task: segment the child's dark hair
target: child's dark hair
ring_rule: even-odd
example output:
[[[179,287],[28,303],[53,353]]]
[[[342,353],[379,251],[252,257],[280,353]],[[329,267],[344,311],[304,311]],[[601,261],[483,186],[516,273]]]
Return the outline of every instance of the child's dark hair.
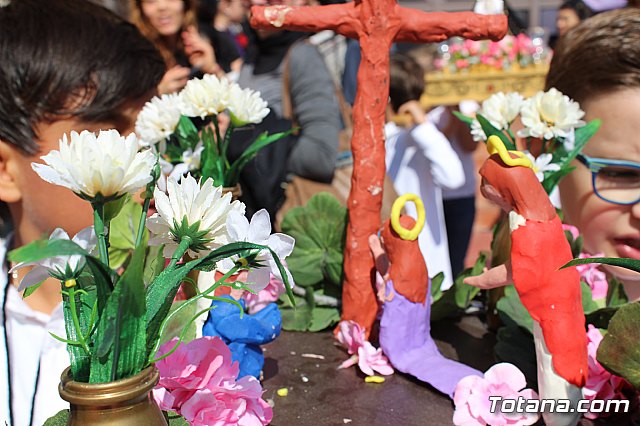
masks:
[[[39,152],[37,124],[72,117],[89,122],[116,120],[119,115],[118,108],[125,102],[141,98],[156,88],[165,71],[165,65],[158,51],[133,25],[124,21],[108,10],[84,0],[11,0],[8,5],[0,8],[0,140],[13,145],[29,155]]]
[[[581,0],[567,0],[562,3],[558,9],[559,10],[568,9],[573,10],[576,14],[580,21],[582,21],[594,15],[594,12]]]
[[[412,58],[404,54],[393,54],[390,59],[390,89],[389,94],[392,108],[396,113],[400,106],[409,101],[415,100],[419,100],[425,88],[424,72],[420,65]]]
[[[640,8],[627,8],[602,13],[588,19],[568,32],[560,41],[554,54],[546,82],[546,90],[554,86],[564,94],[579,102],[583,102],[593,96],[627,88],[640,88]]]

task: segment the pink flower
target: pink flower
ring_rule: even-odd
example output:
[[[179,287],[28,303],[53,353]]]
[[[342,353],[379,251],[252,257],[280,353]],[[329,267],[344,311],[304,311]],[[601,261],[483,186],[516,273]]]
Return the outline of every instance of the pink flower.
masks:
[[[455,61],[455,66],[460,69],[463,69],[469,67],[469,61],[465,59],[459,59]]]
[[[537,399],[538,395],[532,389],[524,389],[526,385],[526,379],[517,367],[508,363],[500,363],[493,366],[485,373],[484,378],[476,376],[468,376],[459,381],[454,392],[454,399],[455,409],[453,420],[454,425],[474,426],[478,425],[509,426],[531,425],[539,419],[539,413],[502,413],[498,410],[494,413],[489,412],[492,404],[489,396],[497,396],[507,399],[518,400],[519,396],[525,399]]]
[[[573,240],[576,240],[579,236],[580,234],[578,228],[574,226],[566,224],[562,224],[562,229],[565,231],[569,231],[571,234],[573,238]]]
[[[183,416],[192,425],[232,425],[255,426],[268,424],[272,418],[272,409],[261,397],[262,389],[259,381],[250,375],[236,380],[239,369],[237,362],[232,363],[230,350],[219,337],[206,336],[181,345],[173,354],[155,363],[161,374],[160,382],[154,390],[154,396],[161,409],[174,411]],[[165,353],[172,348],[175,340],[162,346],[158,354]]]
[[[599,264],[591,263],[593,264],[577,265],[576,268],[581,277],[591,288],[593,300],[605,299],[608,292],[608,281],[605,273],[599,269]],[[582,252],[579,256],[579,259],[595,257],[603,257],[605,253],[599,253],[592,256]]]
[[[621,399],[627,399],[624,395],[622,391],[628,384],[625,380],[606,371],[602,365],[597,361],[596,356],[598,348],[603,338],[601,333],[594,325],[589,324],[587,334],[588,344],[587,348],[588,352],[588,378],[586,383],[582,390],[583,397],[589,400],[600,399],[598,400]],[[590,412],[584,416],[592,420],[605,413],[596,413]]]
[[[342,321],[339,325],[339,330],[337,334],[338,341],[346,348],[348,353],[352,356],[341,364],[338,368],[349,368],[357,363],[361,371],[370,376],[375,374],[374,371],[383,375],[391,375],[394,371],[387,358],[383,354],[380,348],[376,349],[372,344],[365,339],[365,329],[353,321]]]
[[[249,314],[253,314],[265,308],[270,303],[277,301],[281,294],[283,294],[286,290],[283,282],[273,274],[271,274],[269,283],[264,289],[255,294],[248,292],[244,293],[244,298]],[[283,263],[286,268],[285,261]]]

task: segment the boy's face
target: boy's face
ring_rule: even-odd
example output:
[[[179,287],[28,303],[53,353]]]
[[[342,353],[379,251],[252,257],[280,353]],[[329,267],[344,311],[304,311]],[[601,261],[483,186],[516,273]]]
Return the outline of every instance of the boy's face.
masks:
[[[581,163],[574,161],[572,165],[576,168],[560,184],[561,201],[567,222],[578,227],[584,239],[585,250],[593,254],[602,252],[608,257],[623,257],[640,259],[640,202],[633,205],[617,205],[602,200],[594,193],[591,172]],[[640,110],[640,89],[624,89],[617,92],[599,95],[588,100],[582,104],[588,121],[598,118],[602,120],[601,128],[585,146],[583,153],[589,157],[640,162],[640,120],[637,115]],[[640,279],[640,274],[616,268],[616,275],[629,279]],[[636,185],[630,191],[635,191],[637,196],[638,189]]]
[[[69,189],[45,182],[34,172],[31,166],[32,161],[42,163],[40,157],[46,155],[49,151],[59,149],[59,140],[71,131],[118,129],[124,136],[133,132],[136,118],[146,99],[127,103],[121,107],[119,117],[104,122],[88,123],[75,118],[64,119],[38,126],[40,153],[35,155],[25,155],[18,150],[3,143],[2,150],[11,154],[5,156],[5,172],[14,181],[11,188],[3,184],[0,190],[0,199],[8,202],[16,231],[16,247],[50,234],[55,227],[62,227],[71,237],[84,228],[93,224],[93,214],[90,204],[77,196]]]

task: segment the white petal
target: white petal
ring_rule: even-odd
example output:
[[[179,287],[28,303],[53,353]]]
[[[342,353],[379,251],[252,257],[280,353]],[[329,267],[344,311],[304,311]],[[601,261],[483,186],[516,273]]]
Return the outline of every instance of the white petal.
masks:
[[[45,268],[41,266],[36,266],[23,277],[18,288],[18,291],[22,291],[28,287],[35,285],[41,282],[50,276],[49,271]]]

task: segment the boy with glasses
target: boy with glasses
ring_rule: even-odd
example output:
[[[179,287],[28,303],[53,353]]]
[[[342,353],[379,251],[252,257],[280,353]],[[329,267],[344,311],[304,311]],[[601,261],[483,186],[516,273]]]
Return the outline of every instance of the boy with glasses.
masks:
[[[640,259],[640,166],[640,9],[622,9],[601,14],[587,20],[567,34],[556,50],[546,82],[546,89],[554,87],[581,104],[587,121],[599,118],[602,122],[601,128],[587,144],[573,165],[575,169],[560,182],[560,191],[565,220],[579,229],[583,236],[585,250],[593,254],[602,253],[606,256]],[[611,266],[608,271],[622,281],[630,300],[640,300],[640,274]]]

